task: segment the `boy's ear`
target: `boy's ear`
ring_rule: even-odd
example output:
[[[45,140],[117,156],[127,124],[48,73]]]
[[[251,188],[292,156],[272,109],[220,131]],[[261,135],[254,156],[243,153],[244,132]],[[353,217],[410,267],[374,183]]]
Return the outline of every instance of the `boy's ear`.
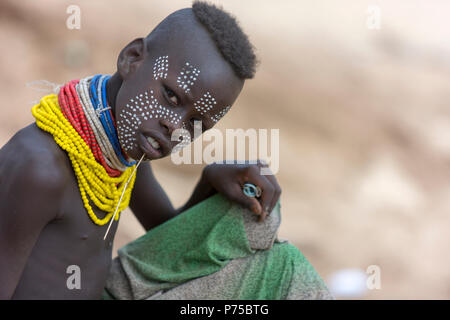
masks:
[[[144,60],[145,54],[146,53],[145,46],[145,42],[143,38],[137,38],[131,42],[125,47],[122,50],[119,55],[117,63],[117,70],[122,79],[128,78],[139,66]]]

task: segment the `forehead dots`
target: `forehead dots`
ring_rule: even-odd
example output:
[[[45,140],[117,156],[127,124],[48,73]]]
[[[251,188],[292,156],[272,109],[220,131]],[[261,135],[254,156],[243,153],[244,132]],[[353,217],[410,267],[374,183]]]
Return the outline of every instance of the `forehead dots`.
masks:
[[[177,82],[178,86],[184,90],[187,94],[190,90],[190,87],[192,87],[197,79],[200,73],[200,70],[191,65],[188,61],[182,68],[177,78]]]
[[[136,141],[136,131],[143,121],[146,121],[150,119],[158,119],[163,118],[175,125],[179,124],[182,118],[182,116],[158,103],[158,101],[154,96],[153,90],[150,90],[143,93],[139,94],[128,102],[124,108],[120,112],[117,123],[119,138],[122,145],[125,151],[129,151],[137,146]]]
[[[158,80],[160,78],[165,78],[167,77],[168,67],[169,67],[168,60],[168,56],[159,56],[155,61],[153,68],[153,76],[155,80]]]

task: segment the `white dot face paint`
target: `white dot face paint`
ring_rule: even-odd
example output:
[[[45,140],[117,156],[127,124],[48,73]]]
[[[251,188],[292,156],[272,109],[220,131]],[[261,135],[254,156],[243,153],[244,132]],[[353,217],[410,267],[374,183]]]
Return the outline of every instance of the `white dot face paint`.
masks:
[[[169,64],[168,63],[168,56],[159,56],[155,61],[153,68],[153,76],[156,81],[160,78],[164,78],[163,79],[167,78]]]
[[[182,116],[166,107],[161,105],[155,97],[152,89],[143,93],[136,95],[136,97],[132,98],[120,112],[117,122],[117,126],[119,141],[125,152],[128,152],[138,147],[137,145],[136,134],[138,127],[145,121],[155,119],[165,119],[172,124],[177,125],[181,122]]]
[[[214,107],[217,103],[214,97],[213,98],[209,92],[207,92],[198,100],[194,103],[194,106],[197,111],[202,115],[206,114],[209,111]]]
[[[149,90],[142,93],[137,94],[134,98],[130,99],[124,108],[120,111],[117,121],[117,127],[120,144],[126,153],[138,148],[136,134],[139,127],[146,121],[157,119],[164,119],[177,127],[182,120],[182,116],[170,109],[160,104],[158,100],[155,98],[153,90]],[[194,103],[194,107],[197,112],[208,117],[215,123],[216,123],[227,113],[231,106],[226,107],[216,114],[211,115],[210,111],[217,106],[217,101],[208,91]],[[180,71],[177,77],[177,84],[186,93],[190,92],[192,87],[200,74],[200,70],[187,61]],[[154,61],[153,72],[153,77],[155,80],[167,78],[169,65],[168,60],[168,55],[159,57]],[[175,146],[172,152],[175,152],[183,148],[192,142],[192,138],[183,121],[180,136],[181,141]]]
[[[226,106],[226,107],[216,114],[210,117],[211,120],[215,123],[217,123],[221,118],[225,116],[227,112],[231,109],[231,106]]]
[[[231,108],[231,106],[227,106],[217,113],[212,115],[208,114],[210,110],[212,110],[217,104],[217,102],[215,98],[208,92],[207,92],[198,100],[194,103],[194,106],[196,110],[201,114],[199,115],[206,115],[215,123],[217,123]]]
[[[177,85],[181,88],[187,93],[190,92],[190,88],[194,85],[194,82],[198,79],[200,72],[200,70],[196,68],[191,64],[187,61],[184,67],[183,66],[178,76],[177,77]]]

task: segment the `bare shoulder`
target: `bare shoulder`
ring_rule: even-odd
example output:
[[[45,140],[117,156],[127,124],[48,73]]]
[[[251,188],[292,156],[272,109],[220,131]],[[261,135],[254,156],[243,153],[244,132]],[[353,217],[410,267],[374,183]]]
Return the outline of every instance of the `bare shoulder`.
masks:
[[[61,217],[62,200],[66,191],[66,185],[68,177],[65,167],[68,160],[64,153],[53,140],[52,136],[46,133],[33,124],[17,132],[0,150],[0,284],[0,298],[8,298],[12,296],[34,247],[46,226]]]
[[[32,194],[39,194],[44,197],[52,195],[53,198],[62,192],[70,175],[70,162],[65,154],[54,141],[52,136],[38,128],[35,124],[31,124],[16,133],[0,150],[0,183],[5,195],[10,193],[27,195]]]

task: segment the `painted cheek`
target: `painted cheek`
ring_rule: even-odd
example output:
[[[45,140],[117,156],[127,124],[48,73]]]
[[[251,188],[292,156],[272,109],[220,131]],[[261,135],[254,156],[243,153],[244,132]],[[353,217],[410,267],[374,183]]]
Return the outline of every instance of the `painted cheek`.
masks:
[[[197,101],[194,104],[195,109],[202,115],[205,115],[217,105],[216,99],[208,92],[207,92]],[[227,106],[224,108],[219,112],[211,116],[208,115],[213,122],[216,123],[230,110],[231,106]]]
[[[210,117],[211,120],[215,123],[217,123],[221,118],[225,116],[227,112],[231,109],[231,106],[226,106],[226,107],[216,114]]]
[[[155,97],[152,89],[143,93],[139,94],[128,102],[124,108],[120,112],[117,123],[119,139],[125,152],[129,152],[137,147],[136,133],[137,133],[139,127],[143,122],[154,119],[164,119],[175,125],[179,125],[182,118],[182,116],[166,107],[161,105]]]
[[[217,103],[214,97],[213,98],[209,92],[206,92],[200,99],[194,103],[194,108],[202,115],[206,114],[209,111],[214,107]]]

